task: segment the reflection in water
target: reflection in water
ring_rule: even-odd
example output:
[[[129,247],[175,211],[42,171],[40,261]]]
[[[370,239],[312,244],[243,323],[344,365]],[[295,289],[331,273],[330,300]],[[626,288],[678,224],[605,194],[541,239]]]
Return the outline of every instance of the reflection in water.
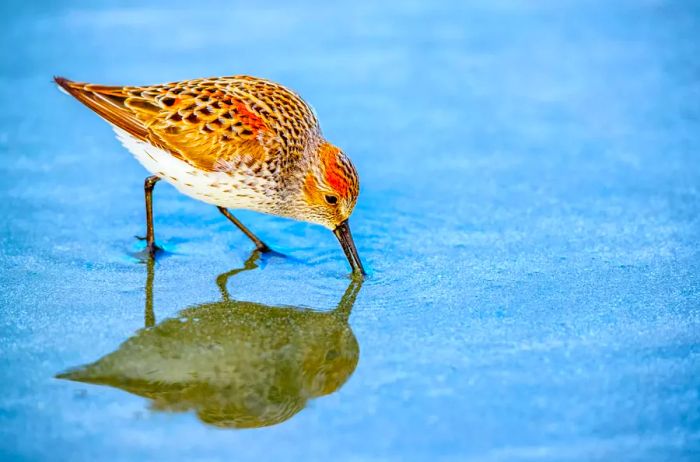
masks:
[[[203,422],[222,427],[248,428],[273,425],[285,421],[305,407],[308,399],[334,392],[346,381],[356,368],[359,352],[357,341],[348,324],[348,318],[360,286],[360,281],[351,282],[336,309],[327,313],[292,307],[273,307],[250,302],[231,300],[226,287],[227,279],[240,272],[256,268],[259,252],[254,252],[243,267],[221,275],[216,279],[222,294],[222,301],[198,305],[183,310],[178,318],[167,319],[156,326],[153,309],[153,264],[149,262],[146,289],[146,327],[125,342],[114,352],[91,364],[60,374],[58,378],[117,387],[152,400],[152,408],[157,410],[178,411],[194,410]]]

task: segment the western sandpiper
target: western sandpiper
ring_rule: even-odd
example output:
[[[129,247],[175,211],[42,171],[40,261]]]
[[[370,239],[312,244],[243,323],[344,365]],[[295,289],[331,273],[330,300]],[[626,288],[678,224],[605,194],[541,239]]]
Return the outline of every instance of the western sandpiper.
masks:
[[[247,209],[319,224],[331,229],[339,241],[354,272],[365,274],[351,234],[348,222],[359,193],[359,179],[353,164],[344,152],[325,140],[313,109],[297,94],[277,83],[249,76],[235,76],[189,80],[150,86],[109,86],[74,82],[61,77],[54,78],[60,88],[87,106],[112,125],[120,141],[152,175],[145,179],[146,225],[147,249],[152,258],[158,249],[155,243],[151,194],[155,185],[162,178],[186,195],[213,205],[251,239],[259,250],[269,251],[269,247],[230,213],[228,209]]]

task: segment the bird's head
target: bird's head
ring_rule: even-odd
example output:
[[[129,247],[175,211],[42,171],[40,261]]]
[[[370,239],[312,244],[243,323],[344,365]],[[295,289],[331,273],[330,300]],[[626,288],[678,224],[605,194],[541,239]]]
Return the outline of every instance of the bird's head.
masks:
[[[347,257],[354,271],[365,274],[351,235],[348,220],[355,206],[359,193],[359,180],[356,170],[349,158],[338,148],[329,143],[324,141],[317,149],[304,173],[303,182],[299,191],[300,197],[297,211],[299,219],[318,224],[332,230],[340,242]]]
[[[306,221],[314,222],[332,230],[349,218],[354,208],[359,192],[359,181],[357,173],[350,159],[338,148],[324,141],[319,147],[316,155],[306,171],[301,193],[306,215]]]

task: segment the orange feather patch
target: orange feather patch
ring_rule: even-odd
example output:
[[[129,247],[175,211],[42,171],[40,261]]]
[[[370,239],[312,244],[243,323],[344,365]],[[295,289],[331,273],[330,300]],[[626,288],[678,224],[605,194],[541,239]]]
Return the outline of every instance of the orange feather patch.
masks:
[[[234,99],[233,103],[236,109],[239,118],[243,123],[251,128],[255,132],[267,129],[267,127],[263,119],[259,116],[248,110],[248,109],[243,102]]]
[[[342,197],[347,197],[349,194],[350,184],[343,171],[340,167],[337,159],[337,155],[341,151],[327,142],[321,148],[321,156],[325,169],[325,179],[327,184]]]

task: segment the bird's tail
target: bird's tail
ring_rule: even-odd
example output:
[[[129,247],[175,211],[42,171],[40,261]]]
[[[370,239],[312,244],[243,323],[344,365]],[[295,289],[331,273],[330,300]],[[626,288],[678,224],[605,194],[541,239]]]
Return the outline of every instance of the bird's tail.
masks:
[[[139,139],[144,139],[147,134],[147,130],[143,123],[136,118],[135,113],[126,106],[125,102],[129,95],[125,91],[124,87],[107,86],[76,82],[57,76],[53,78],[60,90],[74,97],[91,109],[111,124],[120,128]]]

